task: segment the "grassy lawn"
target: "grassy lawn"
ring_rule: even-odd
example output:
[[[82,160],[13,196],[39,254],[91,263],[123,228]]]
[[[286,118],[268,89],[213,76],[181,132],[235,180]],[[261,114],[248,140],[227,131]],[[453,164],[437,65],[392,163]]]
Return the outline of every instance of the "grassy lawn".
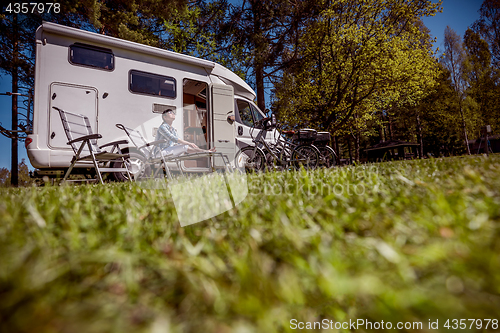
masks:
[[[168,191],[146,189],[136,184],[117,184],[7,189],[0,189],[0,332],[294,332],[289,320],[297,322],[367,320],[373,322],[422,322],[425,331],[429,322],[439,321],[439,331],[449,331],[443,326],[447,319],[500,319],[500,155],[395,162],[324,170],[249,175],[249,195],[237,208],[204,222],[180,228],[174,204]]]

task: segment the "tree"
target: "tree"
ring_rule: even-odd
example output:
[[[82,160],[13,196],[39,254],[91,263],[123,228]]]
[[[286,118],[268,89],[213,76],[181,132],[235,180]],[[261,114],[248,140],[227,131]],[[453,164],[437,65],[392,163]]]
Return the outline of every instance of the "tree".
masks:
[[[205,1],[201,0],[191,3],[183,9],[175,9],[172,19],[164,22],[164,33],[162,33],[162,43],[160,47],[176,52],[194,56],[216,62],[225,66],[243,78],[246,72],[245,67],[240,60],[244,58],[242,55],[242,46],[229,42],[230,38],[232,32],[228,30],[227,22],[229,21],[229,9],[230,5],[227,0],[221,0]]]
[[[489,76],[485,76],[481,86],[477,84],[473,86],[473,90],[471,93],[476,95],[479,99],[479,103],[483,117],[484,124],[492,125],[494,132],[500,131],[500,124],[497,123],[500,121],[500,93],[499,93],[500,79],[500,0],[484,0],[480,10],[480,18],[473,24],[473,30],[481,35],[481,36],[488,44],[491,57],[491,66],[485,66],[485,68],[490,68],[491,72]],[[476,40],[478,36],[470,36]],[[482,42],[481,47],[484,51],[484,46]],[[468,43],[465,39],[463,43]]]
[[[391,0],[383,2],[375,0],[326,1],[324,10],[316,21],[308,27],[301,40],[299,52],[303,61],[283,73],[282,82],[277,85],[274,93],[275,101],[273,105],[282,118],[290,123],[317,127],[342,134],[346,132],[346,124],[353,124],[353,118],[364,122],[371,121],[379,111],[391,109],[399,105],[416,103],[425,96],[428,86],[432,86],[438,73],[437,64],[433,56],[430,39],[419,23],[419,17],[435,14],[440,4],[432,4],[426,1]]]
[[[484,1],[480,9],[480,19],[474,23],[474,29],[482,34],[490,46],[492,57],[493,63],[497,70],[500,66],[500,0],[484,0]]]
[[[494,79],[494,72],[491,63],[491,54],[488,43],[476,32],[469,28],[464,35],[464,47],[466,54],[466,58],[463,66],[464,70],[464,76],[468,83],[467,95],[474,99],[477,104],[478,110],[478,117],[481,118],[479,126],[491,125],[494,131],[500,130],[500,94]],[[480,135],[478,127],[475,132]]]
[[[29,186],[33,184],[34,182],[33,178],[30,177],[29,170],[27,164],[26,164],[24,159],[22,159],[18,166],[19,174],[19,184],[17,185],[24,186]],[[11,172],[6,168],[0,168],[0,187],[8,187],[11,182],[10,177],[11,179]]]
[[[437,84],[429,90],[429,94],[416,105],[409,105],[398,108],[390,113],[391,129],[386,132],[390,132],[394,139],[409,141],[416,140],[421,145],[419,155],[424,156],[429,153],[435,156],[447,156],[462,153],[466,150],[463,144],[463,137],[461,134],[461,124],[457,119],[457,114],[458,102],[449,71],[441,64],[439,64],[439,74],[436,80]],[[464,102],[465,110],[468,106],[468,101]]]
[[[34,78],[35,33],[36,28],[41,22],[41,15],[20,15],[15,13],[11,15],[4,14],[0,16],[0,74],[8,74],[12,79],[12,99],[11,152],[11,175],[10,179],[13,186],[17,186],[19,181],[18,172],[18,139],[24,139],[23,135],[19,136],[17,131],[19,130],[18,117],[18,93],[23,92],[27,93],[29,88],[33,86]],[[27,118],[24,125],[29,126]]]
[[[445,51],[442,59],[444,66],[450,71],[451,79],[455,91],[458,103],[458,107],[465,145],[467,153],[470,155],[470,150],[468,142],[468,136],[463,104],[466,94],[467,83],[463,74],[463,68],[466,57],[462,45],[460,37],[454,30],[447,26],[445,30],[444,43]]]
[[[248,75],[255,85],[257,94],[257,103],[260,109],[264,110],[266,105],[265,100],[265,93],[266,83],[271,83],[276,74],[288,67],[296,61],[300,33],[315,16],[320,6],[317,1],[309,0],[288,1],[270,0],[244,0],[239,4],[230,6],[228,19],[221,29],[229,39],[226,39],[228,47],[234,51],[235,46],[240,60],[246,67]]]
[[[423,100],[421,105],[422,115],[423,141],[425,149],[424,153],[431,153],[436,156],[447,156],[465,152],[465,148],[463,145],[463,138],[461,134],[461,124],[456,119],[456,110],[458,107],[458,102],[452,81],[450,72],[443,66],[438,80],[438,84],[430,95]]]
[[[185,10],[187,5],[187,0],[117,0],[113,1],[99,0],[83,0],[75,1],[65,0],[61,2],[61,11],[67,14],[65,18],[67,25],[75,26],[103,34],[144,44],[158,47],[162,47],[162,35],[165,29],[164,26],[165,22],[174,19],[179,11]]]

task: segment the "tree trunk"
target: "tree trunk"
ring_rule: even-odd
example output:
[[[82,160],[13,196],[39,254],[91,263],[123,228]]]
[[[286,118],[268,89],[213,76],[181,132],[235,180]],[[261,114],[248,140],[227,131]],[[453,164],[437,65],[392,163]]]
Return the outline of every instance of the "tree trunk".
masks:
[[[381,125],[379,128],[379,142],[383,142],[384,140],[383,130],[383,126]]]
[[[382,131],[382,135],[383,141],[387,141],[388,139],[387,133],[387,129],[385,124],[386,120],[384,119],[386,118],[383,114],[382,119],[382,126],[381,124]]]
[[[357,131],[355,137],[354,135],[355,149],[355,159],[358,164],[360,160],[360,135],[359,131]]]
[[[388,123],[389,139],[392,140],[393,140],[393,133],[392,122],[391,117],[387,114]]]
[[[253,13],[253,35],[255,46],[254,65],[256,85],[257,101],[257,105],[261,111],[265,111],[265,102],[264,79],[264,69],[265,55],[268,51],[268,46],[265,42],[266,39],[263,34],[262,27],[261,29],[262,18],[264,14],[263,12],[262,3],[258,0],[250,1]]]
[[[258,106],[261,111],[265,111],[265,101],[264,74],[264,69],[262,65],[263,64],[256,64],[255,71],[256,73],[257,103]]]
[[[418,109],[416,118],[417,124],[417,139],[419,144],[418,155],[421,160],[423,157],[423,143],[422,128],[420,120],[419,111]]]
[[[361,134],[359,129],[357,125],[359,116],[358,115],[357,111],[354,115],[354,133],[353,135],[351,130],[351,134],[354,140],[355,152],[355,160],[358,164],[359,163],[360,157],[360,138]]]
[[[337,141],[339,141],[337,136],[335,136],[333,137],[334,143],[333,141],[334,146],[334,150],[335,150],[337,157],[336,155],[337,161],[337,165],[340,165],[341,152],[339,142]]]
[[[17,106],[18,98],[17,94],[18,92],[18,54],[19,50],[18,39],[18,29],[17,14],[14,14],[13,21],[14,38],[13,53],[12,83],[12,130],[17,131],[18,129],[18,104]],[[11,142],[11,185],[18,187],[18,132],[13,132]]]
[[[468,139],[468,136],[466,128],[466,124],[462,106],[462,100],[460,97],[459,103],[460,113],[462,121],[463,133],[466,147],[468,156],[469,155],[471,155]]]
[[[348,146],[349,154],[350,163],[352,164],[353,160],[352,153],[351,142],[350,137],[351,136],[347,135]]]

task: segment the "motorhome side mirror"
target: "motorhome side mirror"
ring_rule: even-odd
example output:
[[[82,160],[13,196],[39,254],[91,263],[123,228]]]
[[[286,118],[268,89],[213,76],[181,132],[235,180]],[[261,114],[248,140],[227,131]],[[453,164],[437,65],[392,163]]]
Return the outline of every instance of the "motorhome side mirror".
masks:
[[[271,114],[271,126],[274,127],[276,126],[277,122],[275,114]]]
[[[228,115],[227,118],[227,122],[231,125],[233,124],[235,120],[235,116],[233,115]]]

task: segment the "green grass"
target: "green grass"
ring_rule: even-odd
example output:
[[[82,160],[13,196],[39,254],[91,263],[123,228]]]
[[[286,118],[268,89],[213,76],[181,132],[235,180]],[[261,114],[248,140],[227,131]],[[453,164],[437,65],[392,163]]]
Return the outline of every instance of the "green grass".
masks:
[[[439,319],[440,331],[446,319],[500,319],[500,155],[493,155],[488,158],[482,156],[397,162],[324,170],[261,174],[248,176],[249,195],[237,208],[212,219],[183,228],[179,226],[174,204],[168,191],[147,189],[135,184],[117,184],[6,189],[0,189],[0,332],[168,332],[230,332],[292,332],[290,320],[306,321],[364,319],[376,322],[421,321],[426,329],[429,321]]]

